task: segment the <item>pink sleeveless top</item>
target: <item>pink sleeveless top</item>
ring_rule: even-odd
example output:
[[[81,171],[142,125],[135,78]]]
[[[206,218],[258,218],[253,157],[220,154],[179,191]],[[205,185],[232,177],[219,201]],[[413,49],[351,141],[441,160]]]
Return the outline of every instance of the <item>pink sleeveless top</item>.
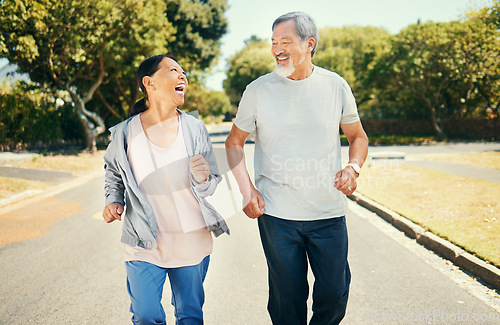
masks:
[[[158,248],[145,248],[123,244],[123,253],[125,261],[139,260],[151,263],[161,267],[168,268],[187,266],[199,264],[206,256],[212,253],[213,243],[211,234],[206,227],[198,202],[194,196],[190,185],[189,170],[189,160],[179,119],[178,134],[173,144],[165,148],[157,146],[148,140],[141,123],[140,115],[136,115],[129,124],[127,156],[135,179],[139,187],[147,197],[153,208],[156,219],[158,231]]]

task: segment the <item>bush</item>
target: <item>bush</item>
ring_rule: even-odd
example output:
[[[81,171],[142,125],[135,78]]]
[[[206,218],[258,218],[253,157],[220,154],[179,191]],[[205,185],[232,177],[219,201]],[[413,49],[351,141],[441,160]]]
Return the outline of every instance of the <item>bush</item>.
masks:
[[[72,143],[81,144],[83,131],[70,103],[66,103],[55,94],[44,92],[32,85],[24,82],[19,82],[15,84],[0,84],[0,147],[2,151],[9,150],[17,150],[27,148],[45,148],[56,143],[63,144]]]

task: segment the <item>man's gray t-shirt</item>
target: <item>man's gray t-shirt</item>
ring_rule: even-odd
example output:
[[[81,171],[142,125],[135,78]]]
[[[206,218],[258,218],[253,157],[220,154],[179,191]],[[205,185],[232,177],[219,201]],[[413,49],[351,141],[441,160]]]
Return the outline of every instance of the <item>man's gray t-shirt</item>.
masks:
[[[257,79],[248,85],[242,97],[234,123],[240,130],[251,133],[256,132],[255,161],[255,179],[256,187],[265,199],[265,213],[279,218],[291,220],[318,220],[346,215],[347,200],[344,194],[333,187],[335,175],[341,168],[339,125],[355,123],[359,120],[355,99],[347,82],[336,73],[315,66],[312,75],[302,80],[293,80],[282,77],[273,72]]]

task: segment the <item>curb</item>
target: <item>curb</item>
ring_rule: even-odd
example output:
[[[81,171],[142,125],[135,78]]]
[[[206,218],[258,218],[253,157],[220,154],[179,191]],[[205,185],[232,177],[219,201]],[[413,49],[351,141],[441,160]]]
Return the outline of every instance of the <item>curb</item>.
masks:
[[[402,231],[409,237],[416,240],[420,244],[451,262],[462,269],[472,274],[491,286],[495,289],[500,289],[500,269],[476,257],[457,246],[413,223],[413,222],[376,202],[360,194],[356,193],[348,196],[348,198],[376,214],[398,229]]]
[[[56,186],[45,191],[41,190],[35,190],[37,191],[29,190],[25,191],[6,199],[0,200],[0,214],[7,212],[20,206],[29,203],[36,202],[43,199],[54,196],[62,192],[86,183],[100,176],[104,175],[104,170],[96,170],[98,171],[91,172],[83,176],[75,178],[69,181],[60,184]]]

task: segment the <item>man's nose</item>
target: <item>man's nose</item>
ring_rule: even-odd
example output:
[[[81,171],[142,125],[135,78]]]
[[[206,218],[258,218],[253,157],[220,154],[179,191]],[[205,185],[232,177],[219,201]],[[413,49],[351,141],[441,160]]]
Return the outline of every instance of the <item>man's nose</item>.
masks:
[[[274,55],[277,56],[283,53],[284,53],[284,49],[281,47],[277,47],[274,52]]]

